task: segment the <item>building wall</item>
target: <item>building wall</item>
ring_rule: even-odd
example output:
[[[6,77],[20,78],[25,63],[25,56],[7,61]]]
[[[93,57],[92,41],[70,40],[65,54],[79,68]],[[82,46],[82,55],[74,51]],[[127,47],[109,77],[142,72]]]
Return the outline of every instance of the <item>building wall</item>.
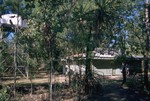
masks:
[[[120,62],[110,59],[109,60],[107,59],[92,59],[92,70],[93,72],[98,74],[101,75],[122,75],[121,70],[122,72],[122,67]],[[127,62],[129,67],[132,72],[137,71],[138,69],[138,72],[140,67],[141,69],[141,60],[133,60],[129,59]],[[84,69],[85,67],[85,59],[83,62],[83,60],[81,61],[80,59],[80,62],[78,61],[77,60],[75,64],[75,61],[70,64],[71,65],[84,65]],[[76,68],[74,71],[74,73],[76,69],[77,70]],[[78,68],[80,68],[79,66]]]
[[[93,58],[92,63],[97,69],[112,69],[121,68],[121,62],[120,64],[117,62],[113,60],[99,59],[94,59]]]

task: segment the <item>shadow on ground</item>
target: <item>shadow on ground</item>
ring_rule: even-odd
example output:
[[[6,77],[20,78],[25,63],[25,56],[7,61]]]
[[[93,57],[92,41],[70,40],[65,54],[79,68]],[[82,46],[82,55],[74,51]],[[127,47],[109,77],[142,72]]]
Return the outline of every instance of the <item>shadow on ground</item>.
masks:
[[[80,95],[79,92],[82,89],[73,89],[68,86],[68,85],[61,83],[54,83],[53,86],[53,97],[54,101],[150,101],[148,98],[148,96],[146,95],[141,94],[141,92],[134,90],[136,89],[131,89],[126,86],[121,86],[122,80],[122,78],[121,77],[117,77],[111,76],[112,77],[107,77],[103,79],[103,82],[101,82],[103,86],[103,90],[102,94],[96,95],[97,94],[92,95],[88,95],[88,96],[81,93]],[[31,84],[27,83],[28,84],[18,84],[16,89],[19,99],[18,101],[48,101],[48,91],[49,87],[48,83],[36,84],[33,83],[32,88],[33,91],[31,96],[30,92],[31,94]]]
[[[84,101],[150,101],[148,97],[149,96],[143,95],[139,92],[135,90],[133,90],[129,88],[126,86],[121,86],[121,80],[122,82],[121,78],[119,79],[114,79],[116,78],[110,79],[107,78],[106,82],[103,85],[103,95],[99,96],[98,95],[90,96],[83,100]]]

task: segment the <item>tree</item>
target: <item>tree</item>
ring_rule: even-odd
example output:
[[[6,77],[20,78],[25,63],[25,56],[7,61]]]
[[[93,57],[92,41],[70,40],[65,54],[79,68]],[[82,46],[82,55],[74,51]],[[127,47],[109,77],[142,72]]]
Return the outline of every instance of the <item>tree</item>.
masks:
[[[34,5],[30,8],[32,9],[32,14],[29,16],[32,16],[31,24],[35,24],[30,26],[35,29],[30,29],[33,34],[34,31],[34,36],[36,36],[37,37],[36,42],[35,42],[31,44],[35,46],[31,48],[32,51],[34,47],[38,53],[36,56],[38,59],[40,55],[42,59],[47,62],[47,63],[49,66],[48,71],[49,69],[49,95],[50,101],[52,100],[52,76],[53,70],[55,66],[56,62],[58,63],[59,62],[54,60],[57,60],[59,56],[59,49],[57,43],[56,37],[58,32],[61,32],[62,29],[60,28],[62,27],[60,22],[59,21],[59,17],[57,17],[57,15],[59,11],[59,6],[61,6],[63,2],[62,1],[60,2],[53,0],[52,1],[46,0],[45,1],[39,0],[33,0],[31,4],[27,1],[27,5],[25,6],[32,5]],[[36,43],[36,47],[35,45]],[[40,47],[37,47],[38,46]]]
[[[115,31],[113,31],[115,26],[115,22],[113,22],[117,19],[118,20],[120,19],[119,15],[122,2],[119,0],[113,1],[109,0],[105,0],[99,1],[100,0],[95,0],[95,9],[92,9],[92,10],[88,12],[88,13],[93,16],[91,16],[89,17],[91,21],[90,25],[93,25],[88,29],[90,29],[90,33],[89,35],[88,42],[90,42],[91,38],[91,32],[94,31],[95,35],[96,36],[100,35],[100,39],[101,37],[102,39],[103,40],[97,39],[99,40],[99,47],[105,48],[109,48],[109,46],[112,40],[113,34],[115,34]],[[88,61],[87,62],[88,65],[87,66],[88,71],[90,72],[90,67],[90,63],[88,63]],[[89,46],[87,46],[87,54],[89,51]],[[94,41],[95,39],[96,41],[97,37],[94,37],[95,38]],[[104,41],[107,39],[108,39],[108,41]],[[89,58],[88,56],[87,58]]]

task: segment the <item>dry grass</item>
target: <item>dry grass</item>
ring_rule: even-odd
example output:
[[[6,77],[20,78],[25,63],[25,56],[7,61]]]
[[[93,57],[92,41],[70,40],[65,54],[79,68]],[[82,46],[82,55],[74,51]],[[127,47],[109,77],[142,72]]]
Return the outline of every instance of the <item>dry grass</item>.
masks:
[[[56,75],[58,76],[53,75],[52,79],[52,83],[67,83],[69,81],[67,76],[63,75]],[[48,75],[47,77],[41,78],[36,78],[32,79],[32,83],[37,84],[49,83],[47,82],[49,81],[48,78],[49,80]],[[16,81],[18,85],[19,84],[27,84],[31,83],[31,80],[29,79],[23,78],[21,78]],[[14,83],[14,80],[5,80],[7,81],[3,81],[2,84],[5,85],[9,85]]]

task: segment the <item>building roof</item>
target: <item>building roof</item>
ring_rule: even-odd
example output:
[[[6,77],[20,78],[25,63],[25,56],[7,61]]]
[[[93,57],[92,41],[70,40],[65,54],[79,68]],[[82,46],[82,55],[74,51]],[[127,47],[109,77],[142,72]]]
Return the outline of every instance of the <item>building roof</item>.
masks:
[[[119,55],[120,55],[119,52],[118,52],[114,50],[104,50],[96,49],[91,53],[93,54],[92,58],[95,59],[113,59]],[[70,58],[69,59],[79,58],[83,58],[82,59],[86,57],[86,53],[78,53],[80,54],[76,54],[68,56],[67,55],[66,59]]]

